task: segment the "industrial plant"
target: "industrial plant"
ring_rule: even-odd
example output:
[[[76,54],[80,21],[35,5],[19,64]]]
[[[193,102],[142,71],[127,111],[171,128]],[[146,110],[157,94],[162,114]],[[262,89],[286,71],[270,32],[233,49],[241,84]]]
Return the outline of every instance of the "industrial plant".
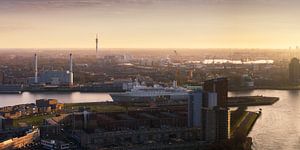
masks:
[[[34,56],[34,65],[35,71],[34,78],[34,82],[30,81],[29,80],[30,84],[37,85],[54,85],[58,86],[65,85],[73,86],[73,60],[72,53],[70,53],[69,58],[69,66],[70,66],[69,70],[63,71],[53,70],[49,70],[42,72],[41,71],[39,75],[38,68],[38,57],[36,53]]]

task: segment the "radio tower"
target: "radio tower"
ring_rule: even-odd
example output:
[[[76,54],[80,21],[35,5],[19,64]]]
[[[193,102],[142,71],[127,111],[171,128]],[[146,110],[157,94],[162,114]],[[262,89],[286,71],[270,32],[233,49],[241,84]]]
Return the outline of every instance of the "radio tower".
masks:
[[[98,34],[96,34],[96,55],[98,52]]]
[[[38,63],[37,65],[38,61],[37,54],[36,55],[35,53],[34,58],[35,64],[34,62],[35,66],[34,65],[35,69],[35,73],[34,82],[36,85],[38,82]]]

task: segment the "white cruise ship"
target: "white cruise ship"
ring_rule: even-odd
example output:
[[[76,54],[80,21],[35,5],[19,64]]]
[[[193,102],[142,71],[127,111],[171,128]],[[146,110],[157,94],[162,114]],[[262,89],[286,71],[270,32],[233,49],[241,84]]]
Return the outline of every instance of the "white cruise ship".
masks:
[[[151,87],[140,85],[137,81],[131,91],[120,93],[111,93],[110,95],[112,98],[114,102],[142,102],[155,100],[159,99],[174,100],[187,100],[188,98],[188,91],[185,89],[181,87],[177,87],[177,83],[175,80],[172,87],[163,87],[159,85],[155,85]]]

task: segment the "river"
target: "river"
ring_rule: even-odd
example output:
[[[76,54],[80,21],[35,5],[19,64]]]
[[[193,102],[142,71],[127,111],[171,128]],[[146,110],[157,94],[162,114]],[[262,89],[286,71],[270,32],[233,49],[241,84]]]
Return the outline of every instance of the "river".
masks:
[[[250,107],[247,109],[255,111],[262,107],[262,114],[257,121],[249,135],[253,138],[253,150],[278,150],[282,149],[287,150],[298,150],[300,147],[300,90],[291,91],[287,90],[254,90],[247,92],[230,92],[228,96],[242,96],[251,95],[253,96],[257,95],[272,96],[280,97],[280,100],[272,106],[268,106]],[[9,106],[19,104],[30,103],[34,103],[36,99],[47,98],[54,98],[59,100],[59,102],[68,103],[88,102],[92,102],[111,101],[111,97],[106,93],[82,93],[78,92],[68,93],[33,93],[25,92],[21,94],[0,94],[0,107],[5,106]]]
[[[300,90],[290,90],[255,90],[250,92],[233,92],[229,93],[229,96],[257,95],[272,96],[280,97],[280,100],[272,106],[249,107],[248,110],[252,110],[256,111],[260,108],[262,108],[262,114],[254,126],[249,136],[253,138],[253,150],[300,150]]]
[[[59,102],[64,103],[71,103],[90,102],[95,102],[112,101],[112,99],[109,94],[105,93],[83,93],[79,92],[67,93],[60,92],[62,93],[49,92],[43,93],[35,93],[25,92],[21,94],[0,94],[0,107],[6,106],[10,106],[20,104],[31,103],[35,103],[36,98],[37,99],[52,99],[50,98],[57,99]]]

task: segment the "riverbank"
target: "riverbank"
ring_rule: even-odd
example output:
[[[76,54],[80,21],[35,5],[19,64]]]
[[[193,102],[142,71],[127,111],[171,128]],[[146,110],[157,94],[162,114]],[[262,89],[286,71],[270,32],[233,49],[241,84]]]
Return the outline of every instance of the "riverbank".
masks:
[[[235,111],[232,111],[231,116],[232,119],[230,123],[231,124],[230,131],[230,135],[231,139],[236,140],[242,142],[242,148],[246,150],[251,149],[253,142],[251,137],[247,137],[254,126],[257,120],[260,116],[261,114],[261,110],[257,112],[245,111],[245,108],[240,108]]]
[[[126,107],[112,102],[91,102],[89,103],[65,103],[64,106],[64,110],[67,112],[77,111],[85,109],[86,110],[94,112],[124,112],[126,111]],[[127,106],[127,109],[134,110],[133,106]]]
[[[248,135],[255,124],[256,120],[258,119],[261,114],[262,113],[257,112],[245,111],[235,122],[234,120],[233,126],[231,128],[231,137],[236,136],[236,134],[247,135]]]

